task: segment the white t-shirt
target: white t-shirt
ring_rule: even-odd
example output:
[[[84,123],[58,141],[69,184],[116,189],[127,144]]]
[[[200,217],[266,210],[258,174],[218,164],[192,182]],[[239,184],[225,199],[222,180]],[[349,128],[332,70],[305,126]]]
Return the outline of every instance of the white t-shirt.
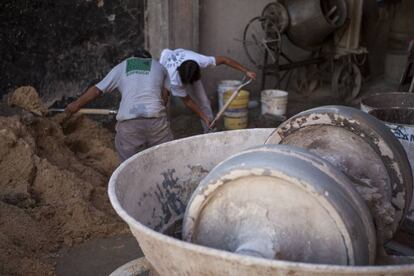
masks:
[[[161,54],[160,63],[167,69],[169,76],[171,84],[171,93],[175,96],[183,97],[188,96],[186,92],[185,87],[182,83],[177,68],[185,61],[189,60],[193,60],[199,64],[200,68],[205,68],[211,66],[216,66],[216,62],[215,57],[202,55],[192,51],[183,49],[169,50],[171,49],[164,49]]]
[[[116,66],[107,74],[103,80],[95,85],[98,89],[105,93],[111,92],[117,88],[122,95],[120,104],[116,120],[120,121],[138,118],[151,118],[165,116],[166,112],[161,93],[163,87],[169,89],[169,78],[166,70],[158,61],[151,59],[137,58],[133,57],[125,60]]]

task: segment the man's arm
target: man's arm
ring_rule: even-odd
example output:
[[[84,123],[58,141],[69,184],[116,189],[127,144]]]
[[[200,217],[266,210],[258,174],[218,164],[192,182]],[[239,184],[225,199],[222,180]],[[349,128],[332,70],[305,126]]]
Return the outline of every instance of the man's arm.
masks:
[[[216,61],[216,64],[217,66],[223,64],[224,64],[235,69],[240,71],[246,74],[249,78],[254,79],[256,79],[256,73],[252,71],[250,71],[242,65],[236,61],[228,57],[221,56],[217,56],[215,57]]]
[[[166,88],[162,88],[162,99],[164,103],[164,104],[166,107],[169,101],[170,93]]]
[[[181,97],[181,99],[186,106],[200,117],[206,124],[208,127],[210,124],[210,122],[208,118],[200,109],[196,103],[192,100],[190,96],[187,95],[186,97]]]
[[[93,85],[81,96],[75,101],[71,103],[65,108],[65,112],[71,115],[79,111],[82,107],[98,98],[102,93],[95,85]]]

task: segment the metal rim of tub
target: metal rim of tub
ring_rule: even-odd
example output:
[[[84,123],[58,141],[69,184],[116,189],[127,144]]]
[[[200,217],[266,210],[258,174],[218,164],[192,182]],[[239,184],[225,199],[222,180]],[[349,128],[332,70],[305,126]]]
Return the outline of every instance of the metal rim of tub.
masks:
[[[400,107],[392,108],[394,107],[388,108],[389,107],[385,108],[375,108],[371,110],[370,109],[367,113],[373,116],[379,120],[387,124],[393,125],[397,125],[410,127],[414,125],[413,115],[414,113],[414,107]],[[391,120],[387,117],[384,118],[386,112],[390,112],[390,111],[395,115],[400,113],[395,111],[401,111],[401,113],[405,113],[405,115],[410,114],[409,119],[410,117],[410,123],[407,123],[407,119],[405,117],[405,119],[394,121],[396,120]]]
[[[360,105],[362,111],[367,112],[373,109],[382,108],[393,108],[410,107],[414,106],[414,94],[407,92],[387,92],[383,93],[377,93],[366,95],[361,99]],[[404,101],[404,99],[399,100],[400,96],[402,98],[409,98]],[[377,102],[380,101],[380,103]]]

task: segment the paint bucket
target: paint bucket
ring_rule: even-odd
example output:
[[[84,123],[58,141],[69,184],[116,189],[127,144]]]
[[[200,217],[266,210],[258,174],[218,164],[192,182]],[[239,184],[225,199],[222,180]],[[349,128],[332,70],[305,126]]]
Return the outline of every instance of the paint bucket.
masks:
[[[219,82],[217,90],[218,96],[218,109],[220,110],[223,106],[223,97],[225,92],[230,91],[234,91],[237,87],[241,85],[241,81],[237,80],[223,80]]]
[[[225,112],[224,115],[224,127],[229,130],[239,129],[243,129],[247,127],[248,123],[248,114],[249,92],[245,90],[241,90]],[[233,93],[233,90],[225,92],[223,98],[225,104]]]
[[[281,117],[285,117],[286,113],[288,98],[288,92],[280,90],[277,90],[272,89],[268,90],[263,90],[261,93],[261,105],[262,115],[266,115],[266,114],[275,116],[280,118]]]

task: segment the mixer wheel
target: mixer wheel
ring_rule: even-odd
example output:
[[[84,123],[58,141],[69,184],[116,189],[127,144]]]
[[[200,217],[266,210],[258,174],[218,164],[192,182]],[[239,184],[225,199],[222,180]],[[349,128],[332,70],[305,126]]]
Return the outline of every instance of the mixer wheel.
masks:
[[[362,76],[359,68],[356,64],[352,62],[347,61],[341,63],[337,66],[335,66],[334,72],[332,76],[332,91],[336,92],[339,98],[342,99],[350,98],[352,100],[357,98],[360,92],[362,84]]]
[[[268,18],[272,20],[273,24],[273,26],[278,29],[272,30],[282,33],[286,30],[289,24],[289,16],[287,11],[285,7],[280,3],[276,1],[277,2],[273,2],[266,5],[262,12],[262,17]],[[265,29],[265,26],[263,26],[263,29]]]
[[[292,85],[293,85],[296,92],[304,96],[305,97],[309,97],[318,87],[320,82],[317,70],[314,67],[316,66],[307,66],[303,67],[295,68],[294,73],[293,81]]]
[[[276,54],[281,50],[281,44],[282,40],[280,31],[278,30],[277,23],[273,19],[268,17],[258,16],[251,19],[244,29],[243,38],[243,47],[248,58],[255,66],[259,67],[263,64],[265,55],[268,54],[274,63],[276,60]]]

